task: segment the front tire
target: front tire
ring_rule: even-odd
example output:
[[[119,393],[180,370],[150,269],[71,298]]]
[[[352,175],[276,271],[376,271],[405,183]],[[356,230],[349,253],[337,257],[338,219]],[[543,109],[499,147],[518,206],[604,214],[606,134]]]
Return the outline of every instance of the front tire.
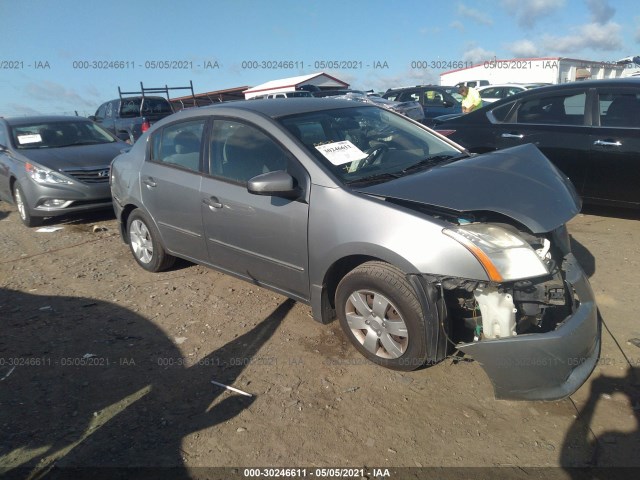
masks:
[[[14,191],[14,198],[17,209],[21,220],[24,225],[28,227],[35,227],[41,225],[43,220],[41,217],[35,217],[30,214],[29,210],[29,206],[23,191],[19,184],[16,184]]]
[[[151,272],[159,272],[167,269],[173,265],[176,258],[166,253],[160,241],[160,235],[153,222],[141,210],[134,210],[130,215],[127,222],[127,233],[129,246],[136,262],[143,268]]]
[[[427,345],[425,321],[421,306],[415,291],[401,270],[384,262],[373,261],[362,264],[344,276],[338,285],[335,298],[336,310],[341,326],[357,350],[368,359],[377,364],[395,370],[410,371],[424,365],[427,360]]]

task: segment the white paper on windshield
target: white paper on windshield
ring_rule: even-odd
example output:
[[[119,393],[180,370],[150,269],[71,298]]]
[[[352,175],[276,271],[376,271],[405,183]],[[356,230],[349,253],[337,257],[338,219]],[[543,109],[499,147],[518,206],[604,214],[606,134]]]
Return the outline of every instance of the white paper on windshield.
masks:
[[[346,139],[345,141],[335,142],[316,146],[315,148],[321,153],[333,164],[337,166],[367,158],[367,154],[362,151],[356,146]]]
[[[42,142],[42,139],[40,134],[30,134],[26,135],[18,135],[17,138],[18,141],[21,145],[33,143],[38,143]]]

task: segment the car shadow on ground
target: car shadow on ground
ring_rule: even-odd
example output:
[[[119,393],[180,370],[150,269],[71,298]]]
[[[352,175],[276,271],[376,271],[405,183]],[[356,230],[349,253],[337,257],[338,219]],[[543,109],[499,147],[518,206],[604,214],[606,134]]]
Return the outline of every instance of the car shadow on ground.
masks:
[[[606,478],[610,480],[621,478],[636,478],[640,464],[637,454],[640,449],[640,368],[629,364],[624,377],[613,377],[602,374],[590,380],[590,390],[588,399],[578,410],[576,406],[577,415],[565,437],[560,456],[560,463],[572,479],[595,478]],[[613,428],[600,431],[597,435],[594,431],[594,416],[600,404],[608,402],[628,403],[633,413],[630,417],[628,427],[621,431]],[[595,468],[604,468],[597,477]]]
[[[70,225],[79,225],[92,224],[115,219],[115,212],[111,209],[102,209],[100,210],[77,213],[71,213],[54,217],[48,217],[44,219],[43,226]]]
[[[212,352],[200,358],[181,351],[167,335],[146,318],[117,305],[89,298],[33,295],[0,288],[0,312],[3,330],[0,339],[0,460],[0,478],[51,478],[88,477],[98,467],[109,478],[132,478],[142,471],[130,467],[153,467],[148,473],[151,478],[191,478],[185,467],[181,442],[185,436],[226,422],[251,406],[256,397],[243,396],[212,384],[212,380],[251,392],[252,386],[247,380],[237,386],[246,367],[275,332],[295,303],[287,299],[253,329],[229,342],[212,345]],[[206,461],[212,465],[224,463],[214,450]]]
[[[640,209],[623,208],[595,205],[583,205],[581,213],[589,215],[634,220],[640,220]]]
[[[73,213],[52,217],[44,217],[40,226],[46,227],[53,226],[76,225],[81,226],[94,224],[115,219],[115,212],[111,209],[101,209],[101,210],[77,213]],[[0,220],[11,217],[17,222],[22,224],[18,213],[14,206],[8,211],[0,210]]]
[[[588,277],[592,277],[596,271],[596,263],[595,258],[588,249],[573,237],[571,237],[570,240],[571,250],[573,254],[576,258],[583,270]]]

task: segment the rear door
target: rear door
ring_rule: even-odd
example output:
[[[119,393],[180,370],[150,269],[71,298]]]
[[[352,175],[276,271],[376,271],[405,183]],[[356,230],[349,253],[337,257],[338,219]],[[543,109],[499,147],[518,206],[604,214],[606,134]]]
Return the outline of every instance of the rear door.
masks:
[[[590,138],[590,154],[584,192],[584,196],[593,201],[607,202],[612,201],[634,206],[640,206],[640,189],[638,185],[640,174],[640,94],[637,89],[614,87],[599,87],[595,97],[594,120]]]
[[[295,200],[272,196],[262,196],[249,193],[247,189],[247,181],[254,176],[271,171],[285,170],[295,178],[304,192],[308,192],[309,184],[308,175],[292,154],[275,138],[253,125],[235,119],[221,119],[214,121],[209,152],[209,176],[203,179],[200,205],[210,263],[254,283],[275,287],[299,299],[309,299],[307,234],[308,222],[308,202],[303,198]]]
[[[157,131],[151,136],[147,160],[140,171],[141,195],[144,206],[155,222],[160,232],[165,247],[172,252],[195,260],[206,261],[207,257],[206,244],[203,235],[200,202],[200,188],[202,179],[201,160],[206,143],[204,139],[206,118],[195,118],[169,124]]]

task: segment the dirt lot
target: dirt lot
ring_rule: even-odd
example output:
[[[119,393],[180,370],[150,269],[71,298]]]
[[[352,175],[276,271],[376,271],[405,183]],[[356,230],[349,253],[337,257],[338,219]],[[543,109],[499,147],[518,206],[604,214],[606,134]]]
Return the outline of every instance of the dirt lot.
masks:
[[[640,291],[640,223],[638,217],[618,211],[592,210],[569,223],[576,253],[591,277],[604,322],[602,359],[589,381],[570,398],[550,403],[496,401],[489,380],[476,362],[447,360],[433,367],[410,373],[396,373],[366,362],[347,342],[336,322],[324,326],[311,320],[309,307],[200,266],[181,264],[166,273],[151,274],[138,267],[118,235],[114,218],[107,213],[45,224],[63,226],[62,230],[44,234],[22,226],[14,209],[0,202],[0,467],[17,476],[39,478],[47,472],[54,477],[68,467],[101,466],[173,466],[171,478],[208,476],[204,467],[366,467],[364,477],[373,478],[372,467],[525,467],[516,471],[572,478],[561,469],[538,470],[532,467],[585,466],[640,466],[640,325],[634,300]],[[212,380],[249,392],[252,398],[231,392],[212,384]],[[419,477],[432,470],[410,470]],[[439,479],[456,470],[440,470]],[[391,479],[403,476],[392,470]]]

